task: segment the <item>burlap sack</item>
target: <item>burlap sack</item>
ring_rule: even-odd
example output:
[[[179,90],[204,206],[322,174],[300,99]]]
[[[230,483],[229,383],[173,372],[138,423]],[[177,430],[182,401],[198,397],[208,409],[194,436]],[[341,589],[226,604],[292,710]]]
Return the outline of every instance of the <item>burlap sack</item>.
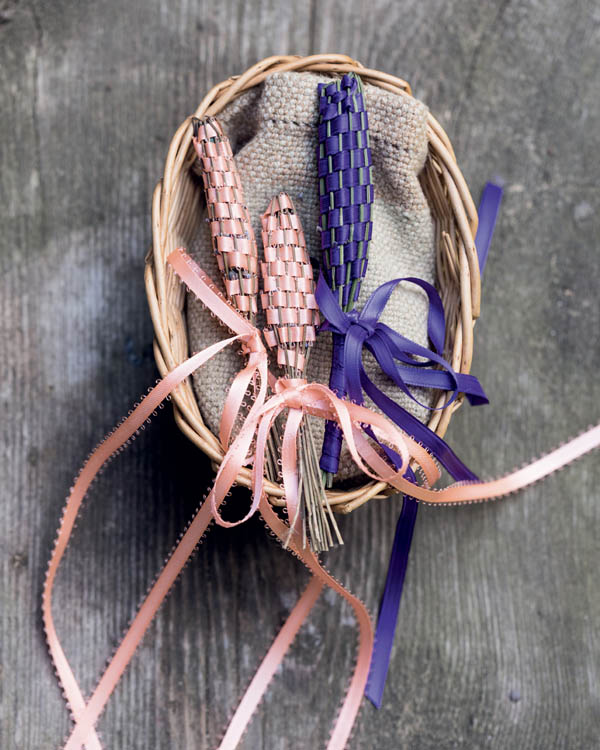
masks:
[[[283,190],[291,196],[303,224],[310,255],[320,259],[319,212],[316,156],[317,136],[317,84],[328,79],[315,73],[274,73],[261,85],[242,95],[217,116],[232,144],[260,251],[260,218],[272,197]],[[369,116],[374,179],[373,236],[370,244],[368,272],[362,286],[359,308],[378,285],[392,278],[414,275],[434,284],[434,234],[429,208],[418,178],[427,156],[426,107],[416,99],[397,95],[367,84],[365,93]],[[237,351],[227,349],[194,374],[194,386],[203,418],[210,429],[216,434],[229,381],[243,363]],[[394,329],[422,345],[427,345],[427,307],[425,295],[406,283],[395,291],[381,319]],[[187,296],[187,317],[190,349],[197,351],[224,337],[224,330],[197,302],[191,294]],[[382,374],[370,354],[365,354],[365,365],[370,376],[382,390],[421,420],[426,421],[430,413],[407,397]],[[311,355],[308,371],[308,379],[328,383],[331,358],[331,334],[323,333],[319,337]],[[220,278],[206,223],[190,251],[194,258],[217,282]],[[358,478],[359,473],[344,447],[338,481]],[[322,440],[323,423],[315,418],[311,422],[319,448]],[[432,395],[420,390],[418,399],[427,404]],[[198,210],[205,211],[204,205],[199,203]]]

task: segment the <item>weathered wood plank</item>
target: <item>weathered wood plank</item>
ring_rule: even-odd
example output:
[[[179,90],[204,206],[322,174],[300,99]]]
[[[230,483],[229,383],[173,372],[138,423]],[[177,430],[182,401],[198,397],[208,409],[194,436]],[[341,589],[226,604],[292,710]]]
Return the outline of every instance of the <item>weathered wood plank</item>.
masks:
[[[142,279],[143,257],[150,241],[149,201],[172,131],[211,85],[271,53],[339,50],[408,79],[448,130],[475,194],[492,173],[507,180],[507,196],[486,274],[474,369],[493,398],[491,407],[457,414],[449,437],[468,464],[491,476],[551,447],[598,417],[597,267],[600,88],[598,65],[599,19],[595,3],[532,3],[344,2],[282,5],[264,0],[246,3],[60,2],[4,5],[0,11],[0,115],[2,123],[0,329],[3,367],[2,478],[0,688],[0,745],[25,749],[56,746],[70,725],[46,655],[38,612],[43,573],[66,488],[85,454],[156,377]],[[597,624],[600,618],[600,591],[595,569],[599,530],[598,465],[592,456],[545,483],[503,503],[452,510],[421,509],[383,710],[364,704],[352,748],[593,748],[600,730]],[[266,537],[259,522],[231,531],[213,530],[166,604],[99,724],[107,748],[212,748],[273,634],[306,581],[305,573]],[[206,488],[208,466],[176,429],[166,409],[140,440],[102,476],[87,506],[59,583],[56,616],[75,669],[88,691],[150,580]],[[355,634],[350,613],[326,595],[265,700],[243,743],[244,747],[284,750],[323,746],[353,663]],[[379,599],[399,502],[375,503],[343,521],[347,547],[328,556],[332,570],[374,609]]]

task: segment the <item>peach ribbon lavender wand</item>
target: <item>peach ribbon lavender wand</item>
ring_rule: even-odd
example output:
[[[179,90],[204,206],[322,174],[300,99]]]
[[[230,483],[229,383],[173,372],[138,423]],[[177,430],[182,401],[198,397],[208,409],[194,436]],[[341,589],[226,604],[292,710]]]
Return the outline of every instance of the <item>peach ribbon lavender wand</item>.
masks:
[[[202,178],[207,210],[207,216],[214,253],[227,296],[237,310],[254,325],[258,309],[257,302],[259,288],[258,271],[259,266],[257,245],[250,215],[246,204],[241,176],[237,167],[229,139],[215,117],[193,118],[193,145],[198,158],[197,166]],[[280,440],[275,426],[275,436],[269,435],[269,453],[267,465],[268,476],[273,482],[278,480],[278,457]],[[252,383],[252,391],[256,391],[256,383]],[[227,449],[228,442],[222,446]]]
[[[273,199],[262,218],[262,234],[265,260],[261,265],[264,290],[261,298],[267,321],[264,337],[270,347],[276,348],[278,365],[283,368],[288,379],[299,382],[304,376],[310,353],[316,337],[315,329],[319,322],[312,267],[310,263],[302,226],[291,199],[286,193],[281,193]],[[304,420],[298,425],[300,488],[297,507],[293,507],[287,496],[288,516],[292,528],[296,518],[301,525],[305,539],[308,534],[312,548],[318,552],[326,550],[334,544],[343,542],[323,486],[316,449],[309,424]]]

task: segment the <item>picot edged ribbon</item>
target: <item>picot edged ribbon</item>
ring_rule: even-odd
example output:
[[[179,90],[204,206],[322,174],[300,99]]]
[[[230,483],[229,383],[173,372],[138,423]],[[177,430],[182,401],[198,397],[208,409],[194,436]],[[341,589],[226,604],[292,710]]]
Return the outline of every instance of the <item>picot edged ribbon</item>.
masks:
[[[309,547],[303,547],[298,530],[285,523],[271,506],[258,474],[261,467],[259,452],[253,461],[251,444],[256,436],[258,443],[277,412],[288,410],[288,446],[282,447],[282,472],[293,485],[298,455],[291,441],[297,411],[306,411],[326,420],[337,420],[355,462],[367,476],[389,484],[402,493],[431,504],[460,504],[502,497],[530,485],[600,446],[600,424],[527,466],[493,481],[458,482],[440,490],[432,489],[441,474],[433,453],[382,415],[354,403],[338,399],[324,384],[277,380],[268,372],[266,351],[259,332],[228,303],[205,273],[180,248],[169,255],[168,263],[187,286],[235,335],[212,345],[173,368],[89,456],[76,479],[67,500],[48,567],[42,600],[42,614],[49,650],[74,722],[64,750],[100,750],[101,745],[94,726],[169,590],[182,571],[212,521],[224,526],[244,522],[251,513],[236,522],[227,522],[218,513],[220,502],[236,479],[239,466],[251,467],[253,495],[252,506],[282,543],[306,565],[313,577],[270,647],[237,708],[218,747],[222,750],[236,749],[271,680],[325,585],[343,597],[352,607],[358,626],[359,645],[355,668],[327,745],[327,750],[344,750],[351,733],[365,689],[372,657],[373,633],[370,617],[364,605],[329,574]],[[59,640],[52,616],[52,596],[54,583],[85,495],[104,464],[118,453],[143,427],[163,401],[202,364],[236,341],[241,341],[248,356],[246,365],[236,376],[226,400],[220,433],[225,455],[207,500],[203,502],[148,592],[90,697],[85,699]],[[231,427],[239,416],[245,392],[258,377],[262,380],[254,401],[235,437]],[[421,485],[407,471],[412,461],[422,475]],[[378,445],[393,459],[394,467],[384,458]],[[276,394],[267,396],[266,381]]]
[[[99,750],[101,746],[94,726],[161,604],[212,521],[227,528],[245,522],[257,511],[281,542],[306,565],[314,576],[269,650],[240,703],[219,746],[219,750],[231,750],[237,746],[272,677],[324,586],[330,587],[352,606],[359,629],[359,647],[355,670],[327,746],[328,750],[340,750],[345,747],[361,703],[372,653],[373,633],[370,616],[363,603],[332,578],[309,547],[302,546],[300,528],[284,523],[270,505],[264,487],[264,454],[271,425],[281,412],[288,411],[281,452],[283,481],[289,518],[294,518],[298,492],[298,475],[296,436],[303,413],[338,422],[356,465],[373,480],[386,482],[402,480],[364,436],[364,428],[397,456],[402,472],[413,456],[418,457],[428,482],[433,484],[438,476],[437,465],[418,443],[407,436],[382,415],[338,398],[327,386],[298,379],[274,378],[268,369],[267,353],[260,332],[231,306],[200,267],[180,248],[169,255],[169,265],[201,302],[235,334],[199,352],[169,372],[91,454],[74,483],[66,503],[44,584],[42,613],[49,650],[75,723],[64,750]],[[246,364],[234,379],[225,402],[218,436],[225,453],[212,489],[152,586],[87,703],[84,698],[59,640],[52,614],[52,595],[55,579],[86,492],[105,463],[117,454],[140,429],[169,394],[201,365],[238,340],[247,356]],[[251,464],[252,505],[240,520],[226,521],[219,513],[220,506],[242,469]],[[246,392],[259,379],[252,405],[235,437],[232,429],[241,417]],[[275,395],[267,396],[267,382]]]

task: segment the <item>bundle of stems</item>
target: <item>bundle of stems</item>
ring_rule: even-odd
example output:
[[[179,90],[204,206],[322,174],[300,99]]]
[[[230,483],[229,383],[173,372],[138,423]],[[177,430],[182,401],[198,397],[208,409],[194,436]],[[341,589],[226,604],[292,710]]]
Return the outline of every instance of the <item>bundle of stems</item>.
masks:
[[[262,218],[262,234],[265,260],[261,265],[263,283],[262,304],[266,314],[267,327],[264,332],[266,343],[277,350],[277,361],[288,379],[304,378],[306,366],[315,339],[319,316],[314,293],[315,284],[301,223],[290,198],[286,193],[281,193],[273,199]],[[336,543],[343,543],[339,530],[324,490],[319,467],[317,451],[309,425],[303,420],[298,432],[298,474],[299,500],[296,518],[289,518],[290,528],[301,518],[304,545],[308,539],[315,552],[325,551]]]
[[[215,117],[207,117],[202,119],[194,118],[193,123],[194,131],[193,144],[199,161],[200,173],[202,177],[213,248],[228,298],[237,310],[254,324],[258,310],[259,266],[257,246],[250,215],[245,202],[241,178],[236,166],[229,139]],[[277,462],[278,457],[277,426],[270,438],[266,465],[268,478],[276,482],[279,473]]]
[[[371,208],[373,201],[372,162],[369,138],[368,118],[361,79],[355,73],[348,73],[330,83],[318,85],[319,107],[318,145],[317,149],[321,223],[322,271],[330,287],[336,294],[341,308],[347,312],[352,311],[359,298],[361,283],[367,271],[369,242],[372,234]],[[320,465],[326,486],[330,487],[338,470],[342,439],[338,424],[329,421],[326,426]],[[343,364],[344,338],[334,333],[330,387],[340,398],[345,396]]]

